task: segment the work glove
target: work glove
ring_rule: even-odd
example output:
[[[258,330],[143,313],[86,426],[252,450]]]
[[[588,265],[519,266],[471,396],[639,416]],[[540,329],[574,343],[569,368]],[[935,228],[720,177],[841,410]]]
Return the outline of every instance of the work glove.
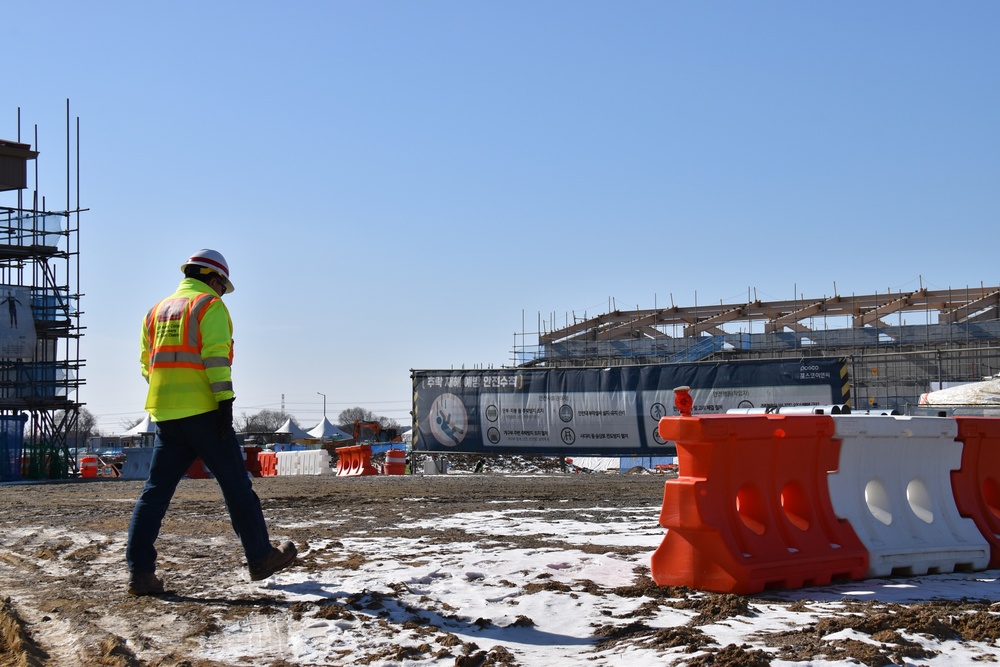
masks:
[[[221,440],[227,439],[233,430],[233,410],[234,398],[223,400],[218,402],[218,411],[219,435]]]

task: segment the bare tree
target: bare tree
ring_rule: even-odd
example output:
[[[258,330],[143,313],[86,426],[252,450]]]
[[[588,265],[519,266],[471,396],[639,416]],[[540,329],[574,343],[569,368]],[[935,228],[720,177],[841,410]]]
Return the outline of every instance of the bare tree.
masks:
[[[140,417],[135,419],[123,419],[120,423],[123,432],[127,432],[142,422],[144,418]]]
[[[86,445],[89,438],[102,436],[96,426],[97,422],[96,418],[90,411],[85,408],[81,407],[76,415],[76,419],[71,428],[66,431],[67,441],[70,447],[82,447]],[[71,413],[61,410],[54,412],[54,421],[61,424],[66,420],[71,418]]]
[[[90,411],[85,408],[81,408],[79,414],[77,425],[77,431],[84,437],[94,437],[102,435],[97,427],[97,419]]]
[[[285,423],[289,419],[289,415],[285,412],[265,409],[259,412],[250,414],[242,412],[236,423],[236,431],[243,433],[273,433]]]
[[[378,423],[382,429],[399,428],[398,422],[390,418],[376,415],[374,412],[361,407],[353,407],[340,412],[337,419],[337,427],[349,434],[353,432],[355,422],[371,423],[372,422]]]
[[[347,433],[351,433],[354,427],[355,421],[366,422],[377,422],[378,418],[373,412],[361,407],[354,407],[343,410],[339,413],[336,426]]]
[[[96,418],[90,411],[85,408],[81,407],[78,412],[75,426],[68,433],[69,437],[78,439],[82,442],[86,442],[89,437],[98,437],[102,435],[96,426],[97,422]],[[60,410],[55,413],[56,422],[62,421],[65,417],[66,413]]]

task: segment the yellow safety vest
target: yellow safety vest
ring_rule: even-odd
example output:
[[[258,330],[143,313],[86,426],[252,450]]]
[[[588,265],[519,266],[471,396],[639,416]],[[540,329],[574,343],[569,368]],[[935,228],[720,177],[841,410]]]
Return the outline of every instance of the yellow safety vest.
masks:
[[[145,316],[142,330],[140,361],[143,375],[149,384],[145,407],[154,421],[178,419],[216,410],[220,401],[234,397],[231,370],[233,352],[232,323],[228,310],[216,292],[206,284],[193,278],[184,278],[174,294],[155,305]]]

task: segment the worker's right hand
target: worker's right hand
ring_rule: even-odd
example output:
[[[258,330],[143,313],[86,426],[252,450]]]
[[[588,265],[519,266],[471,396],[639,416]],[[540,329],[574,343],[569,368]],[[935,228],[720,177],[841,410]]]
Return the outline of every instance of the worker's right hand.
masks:
[[[219,431],[220,439],[225,440],[229,437],[233,430],[233,410],[234,398],[219,401],[218,406]]]

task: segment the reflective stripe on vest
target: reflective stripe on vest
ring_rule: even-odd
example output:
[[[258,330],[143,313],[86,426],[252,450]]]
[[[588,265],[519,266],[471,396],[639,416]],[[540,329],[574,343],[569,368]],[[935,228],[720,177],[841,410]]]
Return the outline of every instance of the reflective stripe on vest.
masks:
[[[198,294],[189,299],[185,298],[164,299],[147,314],[148,337],[150,342],[150,369],[183,368],[203,370],[208,366],[217,366],[228,365],[230,361],[224,358],[214,358],[203,360],[201,354],[201,343],[200,322],[208,306],[217,298],[207,294]],[[159,344],[156,335],[158,327],[168,327],[163,337],[181,342],[176,345]],[[177,328],[173,332],[169,328]]]

